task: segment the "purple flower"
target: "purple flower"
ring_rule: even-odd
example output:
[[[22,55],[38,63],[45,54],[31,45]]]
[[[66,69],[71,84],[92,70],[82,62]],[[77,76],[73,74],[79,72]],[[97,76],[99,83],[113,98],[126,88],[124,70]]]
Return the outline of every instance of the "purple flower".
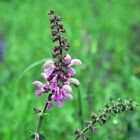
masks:
[[[57,106],[62,106],[64,102],[64,96],[63,96],[61,91],[60,90],[58,86],[55,92],[52,96],[52,100],[53,100],[59,105]]]
[[[69,65],[71,62],[71,56],[68,54],[67,54],[64,59]]]
[[[75,65],[81,65],[82,64],[81,60],[77,59],[73,59],[70,64],[70,66]]]
[[[68,74],[70,74],[72,76],[76,74],[76,70],[74,68],[70,67],[68,69]]]
[[[53,108],[54,105],[50,103],[47,105],[47,109],[49,109]]]
[[[68,83],[73,83],[78,86],[80,85],[80,82],[75,78],[69,78],[68,81]]]
[[[51,75],[55,69],[55,67],[53,67],[46,69],[45,72],[47,76],[47,77]]]
[[[48,69],[44,69],[45,72],[43,73],[41,73],[41,77],[42,77],[47,80],[47,84],[43,84],[42,82],[38,81],[34,81],[33,84],[34,86],[38,86],[40,89],[41,90],[36,90],[36,94],[37,96],[41,96],[44,93],[50,90],[53,94],[51,98],[54,101],[59,105],[57,106],[61,106],[63,105],[65,100],[68,99],[73,99],[73,96],[71,95],[72,91],[72,89],[70,85],[68,85],[72,83],[78,86],[80,85],[80,82],[76,79],[71,77],[75,74],[76,74],[76,70],[70,66],[75,65],[79,65],[83,63],[78,59],[71,59],[71,57],[68,53],[64,58],[64,62],[65,60],[69,65],[64,66],[67,67],[67,71],[65,74],[62,69],[60,70],[56,70],[60,67],[56,65],[55,66],[53,61],[49,60],[43,65],[43,68],[49,67]],[[53,107],[53,105],[52,104],[48,104],[47,109],[49,109]],[[62,84],[62,85],[59,84],[59,80]]]
[[[39,81],[34,81],[32,84],[35,86],[42,87],[43,85],[43,83]]]
[[[49,14],[53,17],[50,19],[52,34],[53,42],[58,42],[59,45],[54,47],[52,57],[55,59],[53,60],[47,60],[43,65],[44,71],[45,72],[41,73],[41,77],[45,79],[47,83],[43,83],[39,81],[32,82],[34,86],[38,86],[40,89],[35,91],[37,96],[41,96],[43,94],[48,92],[49,90],[49,95],[51,92],[51,98],[49,98],[49,101],[52,101],[51,100],[57,103],[59,107],[63,105],[65,100],[68,99],[73,99],[72,93],[72,89],[70,85],[71,83],[76,85],[79,86],[80,84],[80,82],[72,76],[76,74],[76,70],[71,66],[75,65],[79,65],[78,66],[82,64],[81,60],[77,59],[72,59],[72,57],[68,53],[65,55],[64,56],[65,52],[68,52],[68,50],[70,47],[69,43],[66,41],[68,40],[63,37],[60,35],[66,31],[63,28],[63,24],[62,26],[59,22],[62,20],[60,17],[56,17],[58,16],[53,12],[52,12]],[[53,107],[53,103],[49,103],[47,107],[47,109],[49,109]],[[60,19],[61,19],[61,20],[57,20]]]
[[[36,90],[36,96],[41,96],[43,92],[42,90]]]
[[[70,93],[72,92],[72,88],[68,85],[64,85],[62,88],[65,92]]]
[[[47,79],[47,77],[48,77],[46,73],[41,73],[40,76],[45,79]]]
[[[48,60],[44,63],[43,68],[49,67],[53,67],[54,66],[54,62],[52,60]]]

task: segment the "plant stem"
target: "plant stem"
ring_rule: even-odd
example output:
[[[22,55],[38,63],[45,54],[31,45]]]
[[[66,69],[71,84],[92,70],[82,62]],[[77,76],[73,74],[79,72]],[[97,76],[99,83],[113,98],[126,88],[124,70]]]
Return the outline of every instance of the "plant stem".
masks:
[[[78,87],[78,102],[79,106],[78,115],[80,119],[80,122],[82,126],[82,130],[83,128],[84,121],[83,118],[83,114],[82,101],[80,90]]]
[[[130,110],[128,111],[133,111],[135,108],[137,104],[133,101],[131,100],[125,100],[124,104],[121,100],[121,102],[119,101],[118,103],[116,102],[111,106],[103,109],[101,114],[97,117],[95,117],[95,119],[91,121],[89,121],[89,124],[76,136],[75,140],[77,140],[81,137],[82,137],[84,133],[92,128],[93,128],[94,125],[98,123],[101,125],[105,124],[107,120],[108,121],[112,116],[114,116],[122,112],[126,111]]]
[[[44,117],[45,117],[46,110],[49,103],[50,100],[51,102],[51,98],[52,94],[50,94],[49,93],[48,98],[46,102],[42,113],[39,118],[37,130],[38,135],[40,132],[40,131]]]

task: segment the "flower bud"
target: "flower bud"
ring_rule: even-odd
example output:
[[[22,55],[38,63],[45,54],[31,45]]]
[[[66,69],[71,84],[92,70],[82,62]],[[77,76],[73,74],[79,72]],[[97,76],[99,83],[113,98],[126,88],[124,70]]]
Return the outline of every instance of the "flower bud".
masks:
[[[64,59],[69,65],[71,62],[71,56],[68,54],[67,54]]]
[[[36,90],[36,96],[41,96],[43,92],[42,90]]]
[[[72,88],[68,85],[65,85],[62,87],[64,91],[68,93],[72,92]]]
[[[75,78],[69,78],[68,81],[69,83],[73,83],[78,86],[80,85],[80,82]]]
[[[50,109],[54,107],[55,106],[51,103],[50,102],[47,106],[47,109]]]
[[[73,59],[70,64],[70,66],[75,65],[81,65],[82,64],[81,60],[77,59]]]
[[[39,81],[34,81],[32,84],[35,86],[42,87],[43,85],[43,83]]]
[[[48,60],[44,63],[43,68],[50,67],[54,66],[54,62],[52,60]]]

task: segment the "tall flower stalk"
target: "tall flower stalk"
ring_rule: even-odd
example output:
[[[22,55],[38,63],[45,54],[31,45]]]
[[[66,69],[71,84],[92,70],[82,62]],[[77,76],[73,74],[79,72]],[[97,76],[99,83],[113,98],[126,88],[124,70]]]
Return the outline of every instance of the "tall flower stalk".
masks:
[[[73,75],[76,74],[76,70],[71,66],[76,65],[80,65],[83,63],[78,59],[72,59],[68,52],[70,45],[67,41],[67,40],[63,35],[64,32],[65,34],[65,30],[62,24],[60,23],[63,19],[63,18],[59,16],[52,10],[49,13],[50,17],[51,16],[50,20],[51,28],[52,40],[55,44],[52,55],[53,60],[51,59],[46,61],[43,65],[44,72],[42,74],[41,72],[41,77],[45,79],[47,83],[43,83],[40,81],[35,81],[34,80],[33,85],[39,87],[39,89],[35,92],[37,97],[38,96],[42,96],[44,94],[48,94],[43,110],[34,109],[35,114],[37,113],[41,113],[39,119],[38,125],[36,133],[35,140],[39,140],[39,135],[43,120],[45,116],[46,112],[47,109],[51,109],[54,105],[53,102],[55,102],[58,106],[62,106],[63,105],[65,100],[68,99],[73,99],[72,92],[71,84],[75,84],[77,86],[81,85],[80,84],[80,83],[77,79],[73,78]]]
[[[112,100],[110,105],[108,104],[107,103],[103,109],[102,109],[98,115],[94,115],[94,113],[91,114],[91,117],[89,121],[86,121],[84,122],[86,126],[83,130],[76,129],[75,132],[75,136],[76,134],[75,140],[78,140],[80,138],[83,140],[89,140],[89,138],[86,134],[87,131],[91,131],[94,134],[96,134],[98,130],[97,125],[98,123],[101,126],[103,126],[107,121],[111,119],[111,117],[116,115],[122,112],[131,111],[133,111],[136,107],[136,102],[131,100],[127,100],[123,101],[119,98],[119,99],[115,100],[117,101]]]

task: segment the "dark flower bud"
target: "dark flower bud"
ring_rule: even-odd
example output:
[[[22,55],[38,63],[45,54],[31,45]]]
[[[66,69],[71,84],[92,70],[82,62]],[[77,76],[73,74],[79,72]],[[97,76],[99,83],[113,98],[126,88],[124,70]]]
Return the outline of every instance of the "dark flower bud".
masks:
[[[95,120],[96,118],[96,117],[93,113],[89,116],[91,116],[91,119]]]
[[[93,131],[93,126],[91,125],[89,125],[89,130]]]
[[[54,10],[50,10],[48,13],[49,15],[53,15],[54,14]]]
[[[58,21],[62,21],[63,19],[63,18],[59,16],[55,19]]]
[[[66,78],[70,78],[72,76],[68,73],[65,73]]]
[[[58,25],[53,24],[52,26],[51,24],[51,29],[53,30],[54,29],[58,29]]]
[[[55,21],[55,20],[56,19],[52,18],[49,20],[52,25]]]
[[[59,36],[56,36],[52,38],[53,42],[55,42],[59,40]]]
[[[48,92],[49,90],[49,85],[47,84],[42,88],[46,91],[44,92]]]
[[[54,37],[58,35],[59,33],[56,31],[52,31],[52,36]]]
[[[63,25],[62,24],[58,24],[59,29],[63,29]]]
[[[106,119],[101,118],[102,123],[105,124],[106,123]]]
[[[74,134],[78,135],[80,132],[77,128],[74,132]]]
[[[55,52],[59,50],[59,48],[60,47],[56,46],[53,48],[54,52]]]
[[[94,128],[93,131],[94,135],[96,135],[98,131],[98,128]]]
[[[34,114],[40,113],[41,111],[41,110],[34,108]]]
[[[65,29],[61,29],[60,32],[65,33]]]

